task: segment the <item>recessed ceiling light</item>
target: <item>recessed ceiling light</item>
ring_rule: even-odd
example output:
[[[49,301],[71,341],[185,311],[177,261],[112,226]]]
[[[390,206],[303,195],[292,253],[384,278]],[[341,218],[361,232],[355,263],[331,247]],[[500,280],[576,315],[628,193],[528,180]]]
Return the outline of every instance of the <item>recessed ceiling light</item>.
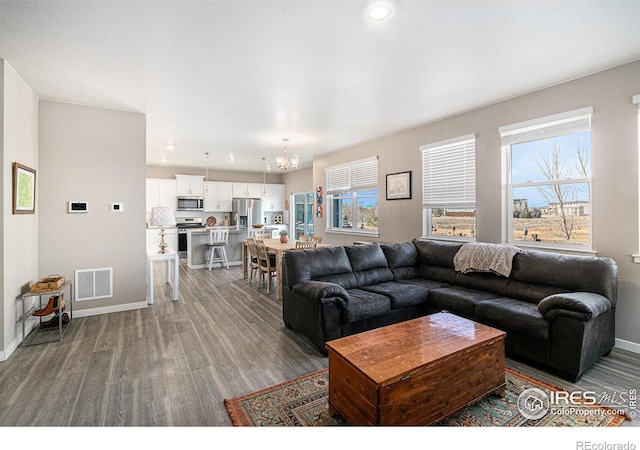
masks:
[[[392,10],[390,4],[377,2],[372,4],[369,6],[367,16],[372,20],[382,20],[386,18],[391,14]]]

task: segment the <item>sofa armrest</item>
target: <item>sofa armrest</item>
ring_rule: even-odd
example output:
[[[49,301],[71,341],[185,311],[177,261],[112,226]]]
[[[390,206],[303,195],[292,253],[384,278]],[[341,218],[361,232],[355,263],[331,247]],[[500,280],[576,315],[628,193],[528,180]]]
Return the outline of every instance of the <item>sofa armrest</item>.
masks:
[[[551,321],[558,316],[571,317],[579,320],[588,321],[593,319],[612,308],[612,302],[603,296],[598,294],[586,292],[571,292],[569,293],[561,293],[548,296],[541,301],[538,306],[538,311],[546,320]]]
[[[337,284],[329,282],[310,281],[295,284],[291,290],[296,294],[323,304],[330,302],[336,302],[340,308],[345,308],[349,301],[349,295],[343,287]]]

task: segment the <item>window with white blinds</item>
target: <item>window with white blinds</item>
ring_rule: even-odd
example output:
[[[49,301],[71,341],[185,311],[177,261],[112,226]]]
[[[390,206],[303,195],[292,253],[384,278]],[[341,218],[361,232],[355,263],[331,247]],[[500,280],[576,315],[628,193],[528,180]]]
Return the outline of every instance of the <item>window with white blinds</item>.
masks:
[[[337,166],[330,167],[326,169],[326,194],[349,192],[361,190],[377,190],[378,184],[378,156],[360,160]]]
[[[427,145],[421,146],[423,169],[423,207],[431,209],[439,208],[446,209],[475,208],[476,181],[475,172],[475,134]]]
[[[501,127],[498,129],[501,135],[502,145],[509,145],[538,140],[552,138],[580,132],[591,130],[591,116],[593,112],[592,106],[580,109],[528,121]]]
[[[593,106],[578,109],[505,126],[499,128],[506,170],[506,201],[505,205],[506,241],[518,245],[553,248],[569,248],[573,251],[590,251],[592,214],[591,195],[591,121]]]
[[[378,231],[378,156],[326,168],[326,210],[327,222],[325,230],[331,232],[358,234],[377,235]]]

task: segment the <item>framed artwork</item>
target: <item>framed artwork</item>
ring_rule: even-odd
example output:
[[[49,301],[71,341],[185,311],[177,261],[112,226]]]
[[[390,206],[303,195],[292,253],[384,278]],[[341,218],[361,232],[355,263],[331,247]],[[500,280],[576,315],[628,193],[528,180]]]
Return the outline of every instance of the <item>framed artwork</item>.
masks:
[[[13,199],[12,204],[13,210],[13,214],[34,214],[35,212],[36,175],[36,170],[30,168],[14,161],[13,166]]]
[[[411,199],[411,170],[406,172],[403,172],[386,175],[386,199],[388,200]]]

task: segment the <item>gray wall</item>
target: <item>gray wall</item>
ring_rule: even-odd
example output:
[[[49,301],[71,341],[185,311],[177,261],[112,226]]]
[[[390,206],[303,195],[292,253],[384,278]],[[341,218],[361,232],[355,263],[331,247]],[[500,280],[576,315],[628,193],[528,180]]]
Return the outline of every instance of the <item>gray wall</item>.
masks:
[[[145,233],[146,117],[141,114],[42,100],[40,104],[39,124],[40,148],[40,210],[41,218],[39,236],[39,272],[44,274],[59,273],[72,279],[76,269],[113,268],[113,298],[74,302],[74,313],[80,316],[146,307],[145,295],[146,239]],[[87,201],[90,208],[87,214],[67,214],[67,201]],[[123,202],[123,212],[109,212],[109,202]]]
[[[21,339],[21,327],[18,319],[21,313],[21,304],[18,298],[38,277],[38,250],[37,239],[38,235],[39,199],[38,126],[38,98],[8,63],[0,59],[0,157],[2,161],[1,181],[2,197],[2,214],[0,214],[0,229],[2,233],[2,242],[0,242],[0,291],[2,295],[2,308],[0,312],[0,327],[2,339],[0,343],[0,361],[6,359],[17,347]],[[17,162],[36,170],[36,214],[12,214],[12,196],[13,162]],[[27,306],[31,305],[34,299],[30,299]]]
[[[407,130],[314,159],[313,186],[325,185],[325,167],[375,155],[379,155],[380,233],[378,241],[391,242],[408,240],[421,235],[422,226],[421,161],[419,146],[472,133],[476,133],[477,211],[477,239],[486,242],[504,242],[506,238],[503,211],[504,196],[502,158],[498,127],[588,106],[594,106],[592,122],[592,220],[593,246],[598,255],[613,258],[619,266],[619,295],[616,324],[617,345],[640,352],[640,264],[634,263],[631,255],[639,253],[638,107],[632,103],[632,96],[640,93],[640,60],[625,65]],[[385,174],[413,170],[411,200],[385,201],[384,196]],[[359,238],[352,236],[324,232],[327,242],[347,244]],[[325,230],[325,219],[316,219],[315,230]]]

